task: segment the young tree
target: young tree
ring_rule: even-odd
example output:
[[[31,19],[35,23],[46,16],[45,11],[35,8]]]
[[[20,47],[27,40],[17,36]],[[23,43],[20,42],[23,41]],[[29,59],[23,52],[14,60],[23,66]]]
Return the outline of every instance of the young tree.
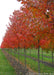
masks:
[[[19,48],[32,48],[32,47],[38,48],[38,66],[39,68],[38,68],[39,70],[38,70],[40,74],[40,61],[39,61],[40,52],[39,51],[40,51],[40,47],[49,48],[49,44],[51,44],[51,48],[52,48],[52,44],[54,44],[52,41],[54,37],[53,32],[54,32],[54,22],[53,22],[54,18],[53,19],[54,11],[53,12],[54,9],[53,6],[54,6],[53,3],[54,1],[53,0],[18,0],[18,1],[21,1],[22,4],[24,5],[21,7],[20,11],[18,10],[13,12],[13,15],[12,16],[10,16],[10,22],[11,22],[11,24],[9,24],[8,32],[7,32],[5,38],[8,39],[8,40],[5,41],[3,40],[2,45],[4,47],[5,44],[5,47],[6,47],[6,45],[7,45],[7,47],[10,47],[11,46],[12,48],[15,48],[15,47],[18,48],[19,47]],[[8,41],[8,43],[9,45],[7,45],[7,41]],[[10,39],[10,38],[13,38],[13,39]],[[10,39],[10,42],[9,42],[9,39]],[[46,44],[46,42],[48,43]],[[8,34],[8,33],[10,33]],[[45,41],[43,42],[43,41]],[[10,44],[9,44],[10,43]],[[15,44],[16,43],[16,44]],[[42,43],[42,44],[41,44]]]

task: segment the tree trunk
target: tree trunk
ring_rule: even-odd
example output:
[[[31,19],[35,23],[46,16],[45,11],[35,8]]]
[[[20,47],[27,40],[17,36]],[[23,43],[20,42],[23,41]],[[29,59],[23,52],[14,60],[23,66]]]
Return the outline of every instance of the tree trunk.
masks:
[[[18,75],[20,75],[19,66],[19,48],[18,50],[18,62],[17,67],[18,65],[18,72],[17,70]]]
[[[24,47],[24,51],[25,59],[25,66],[24,75],[26,75],[26,51]]]
[[[52,52],[52,65],[53,63],[53,50]]]
[[[40,75],[40,47],[38,47],[38,71],[39,75]],[[38,39],[38,43],[39,45],[39,41]]]
[[[43,62],[43,48],[42,50],[42,64]]]
[[[30,58],[31,56],[31,49],[30,51]]]
[[[19,61],[19,48],[18,50],[18,63]]]

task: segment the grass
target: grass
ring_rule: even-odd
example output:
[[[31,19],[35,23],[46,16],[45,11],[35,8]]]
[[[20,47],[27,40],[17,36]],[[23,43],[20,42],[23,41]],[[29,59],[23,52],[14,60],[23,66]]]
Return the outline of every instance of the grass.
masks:
[[[30,58],[26,58],[27,64],[31,69],[33,69],[34,71],[38,72],[38,62],[31,59]],[[41,73],[54,73],[54,68],[47,66],[41,63],[40,63],[40,71],[41,71]],[[25,60],[24,56],[19,55],[19,60],[24,63]],[[18,54],[15,54],[14,50],[12,52],[9,51],[9,53],[16,57],[16,58],[18,58]],[[34,55],[33,53],[36,53],[34,52],[35,50],[33,50],[33,52],[31,53],[31,55]],[[26,54],[29,55],[29,51]],[[24,53],[23,50],[22,53]],[[49,60],[48,58],[47,60]],[[50,54],[50,53],[49,53]],[[50,55],[51,56],[51,55]],[[37,56],[36,57],[37,57]],[[51,61],[51,60],[50,60]]]
[[[16,75],[16,72],[15,71],[6,58],[3,53],[1,49],[0,50],[0,75]]]
[[[45,51],[43,51],[43,55],[45,55],[43,56],[43,61],[46,61],[51,63],[52,61],[52,56],[51,51],[48,52],[48,53]],[[29,50],[31,51],[31,55],[33,57],[37,58],[38,60],[38,50],[36,49],[31,49],[31,50],[29,48],[26,52],[27,55],[30,56],[30,54]],[[40,60],[42,60],[42,50],[40,48]],[[46,56],[51,57],[50,59],[46,57],[44,57],[45,56]],[[24,51],[21,53],[24,54]]]
[[[50,50],[48,53],[45,51],[43,51],[43,56],[44,54],[43,58],[43,61],[46,61],[52,63],[52,54]],[[38,50],[36,49],[27,49],[26,51],[26,55],[30,56],[30,50],[31,52],[31,56],[37,58],[38,60]],[[42,60],[42,50],[40,48],[40,60]],[[23,49],[19,49],[20,53],[23,54],[24,54],[24,50]],[[45,56],[47,56],[51,58],[44,57]],[[14,51],[14,50],[13,49],[13,51]]]

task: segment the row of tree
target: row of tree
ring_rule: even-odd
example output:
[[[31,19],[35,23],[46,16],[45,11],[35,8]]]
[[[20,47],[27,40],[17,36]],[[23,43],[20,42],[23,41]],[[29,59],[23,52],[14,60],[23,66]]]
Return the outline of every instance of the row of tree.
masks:
[[[12,14],[9,19],[10,19],[10,22],[8,28],[7,26],[7,30],[2,42],[1,47],[2,48],[19,48],[17,47],[22,48],[33,48],[31,47],[39,48],[39,47],[49,50],[53,50],[54,48],[54,43],[53,38],[54,40],[54,33],[53,35],[54,31],[54,17],[53,19],[54,15],[54,10],[53,12],[54,8],[53,9],[54,5],[54,1],[52,0],[19,0],[17,1],[22,1],[20,2],[24,5],[19,9],[21,10],[16,10],[13,12],[13,16]]]
[[[13,12],[13,16],[12,14],[9,19],[10,19],[10,22],[8,27],[7,25],[7,30],[2,42],[1,47],[2,48],[25,48],[23,49],[30,48],[38,48],[38,70],[40,74],[40,69],[39,54],[39,50],[40,46],[41,48],[46,50],[49,51],[49,50],[53,51],[54,47],[54,40],[53,42],[54,38],[54,33],[53,35],[54,31],[54,0],[19,0],[17,1],[22,1],[20,2],[24,5],[19,9],[21,10],[16,10]],[[53,54],[52,57],[53,59]]]

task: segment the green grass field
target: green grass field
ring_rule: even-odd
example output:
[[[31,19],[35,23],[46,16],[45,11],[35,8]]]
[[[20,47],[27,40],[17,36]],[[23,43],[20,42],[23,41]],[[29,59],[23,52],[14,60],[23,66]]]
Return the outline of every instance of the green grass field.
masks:
[[[15,71],[6,58],[3,53],[1,49],[0,50],[0,75],[16,75],[16,72]]]
[[[28,66],[35,71],[38,72],[38,62],[31,59],[30,58],[26,58],[27,64]],[[41,70],[41,73],[54,73],[54,68],[45,65],[41,63],[40,63],[40,70]],[[31,56],[33,56],[37,58],[38,56],[37,56],[37,50],[31,50]],[[15,54],[14,50],[12,50],[12,53],[11,50],[8,52],[14,56],[18,59],[18,54]],[[25,59],[24,56],[19,55],[19,60],[24,63],[24,61]],[[51,62],[52,60],[51,58],[49,59],[49,58],[46,58],[43,60]],[[29,49],[26,52],[27,55],[29,55],[30,53],[29,53]],[[51,56],[51,52],[48,53],[48,56]],[[24,53],[23,50],[22,51],[20,50],[20,53],[22,53],[22,54]],[[44,52],[43,54],[45,54],[47,56],[47,53]],[[41,51],[40,51],[40,55],[41,55]],[[40,57],[40,59],[43,59]],[[36,53],[35,53],[36,52]],[[36,54],[36,55],[35,54]]]
[[[52,61],[52,52],[50,50],[47,54],[47,52],[43,50],[43,56],[43,61],[46,61],[51,63]],[[38,50],[36,49],[30,49],[32,50],[29,49],[27,50],[26,51],[26,55],[30,56],[30,52],[31,52],[31,56],[37,58],[38,60]],[[40,47],[40,60],[42,60],[42,51]],[[20,48],[20,53],[24,54],[24,53],[23,49],[22,52]],[[47,56],[51,58],[44,57],[45,56]]]

